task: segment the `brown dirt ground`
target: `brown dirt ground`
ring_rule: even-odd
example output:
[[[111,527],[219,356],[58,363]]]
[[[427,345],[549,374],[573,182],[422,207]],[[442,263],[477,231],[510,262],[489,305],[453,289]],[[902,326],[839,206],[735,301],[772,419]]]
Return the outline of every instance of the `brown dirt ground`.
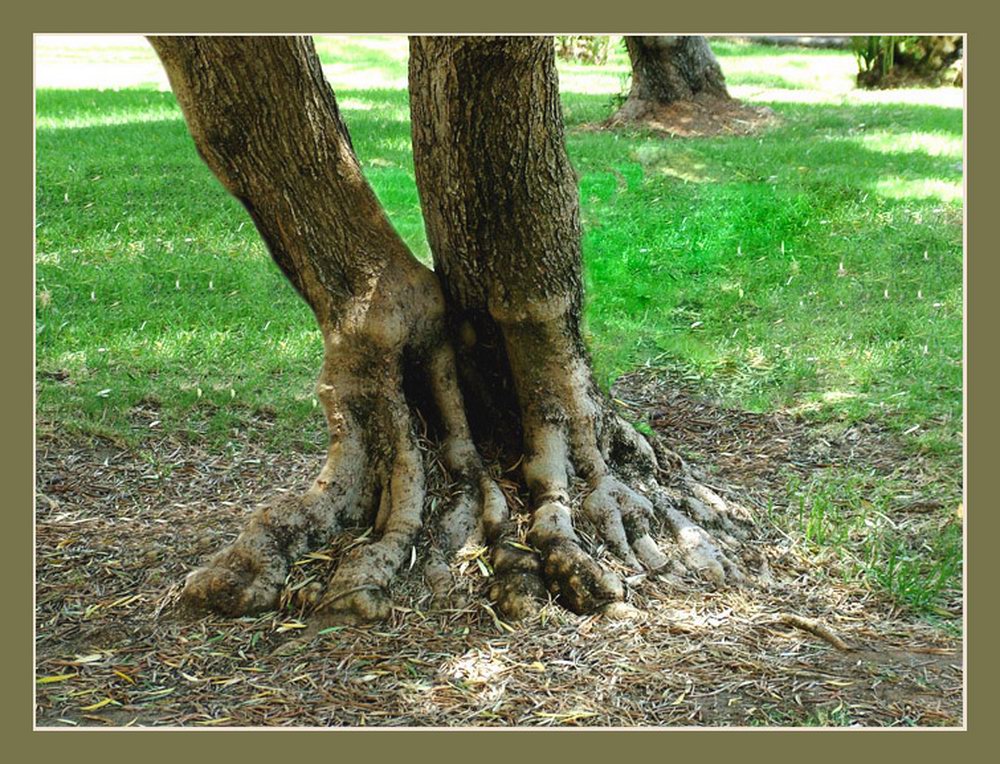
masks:
[[[463,565],[463,580],[475,596],[467,609],[429,613],[419,557],[393,588],[397,607],[388,622],[364,628],[344,627],[301,640],[305,618],[294,591],[327,575],[344,549],[359,540],[348,533],[294,568],[281,612],[240,619],[177,617],[169,607],[179,581],[205,555],[236,535],[249,509],[279,491],[302,490],[320,464],[318,454],[268,452],[247,440],[223,453],[166,437],[145,443],[142,454],[105,443],[62,438],[54,427],[40,429],[37,450],[36,557],[36,724],[41,727],[85,726],[724,726],[829,724],[955,726],[963,724],[962,641],[899,609],[873,591],[823,575],[791,539],[763,518],[768,499],[782,496],[789,472],[805,475],[838,464],[864,463],[880,474],[909,477],[916,497],[899,511],[921,513],[932,470],[873,425],[833,433],[782,415],[759,415],[727,410],[686,393],[652,373],[626,378],[613,391],[621,406],[646,416],[674,447],[705,468],[710,483],[759,514],[752,542],[769,567],[772,580],[751,589],[712,590],[696,582],[679,586],[648,578],[631,582],[628,600],[645,612],[637,621],[575,616],[551,603],[531,622],[509,625],[496,618],[485,599],[489,569],[471,553]],[[849,644],[846,651],[783,620],[788,615],[816,620]],[[431,513],[448,492],[430,450]]]
[[[771,108],[748,105],[736,99],[724,99],[715,97],[699,96],[692,100],[676,102],[667,106],[660,106],[646,112],[640,119],[624,121],[616,115],[601,124],[591,126],[591,129],[616,129],[624,126],[641,127],[665,134],[671,137],[704,137],[724,135],[735,135],[744,136],[754,134],[777,123],[778,118]]]

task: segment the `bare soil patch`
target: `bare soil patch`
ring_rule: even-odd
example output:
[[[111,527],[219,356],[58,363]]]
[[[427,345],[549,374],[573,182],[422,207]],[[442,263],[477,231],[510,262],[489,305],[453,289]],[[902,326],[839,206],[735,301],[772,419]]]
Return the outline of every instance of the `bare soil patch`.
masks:
[[[691,100],[678,101],[666,106],[652,105],[641,115],[634,119],[626,120],[616,114],[606,121],[593,127],[597,129],[614,129],[628,126],[645,128],[674,137],[704,137],[724,135],[750,136],[776,124],[779,119],[771,108],[750,105],[737,100],[700,95]]]
[[[881,473],[913,476],[912,514],[933,490],[932,470],[874,426],[831,433],[786,416],[731,411],[694,397],[652,373],[625,378],[614,395],[632,414],[643,413],[674,447],[703,469],[714,487],[760,514],[753,541],[771,577],[753,588],[715,590],[699,581],[673,583],[642,576],[629,579],[628,601],[644,612],[638,619],[617,621],[577,616],[552,603],[528,623],[505,624],[488,605],[488,558],[470,553],[462,572],[473,598],[465,609],[434,613],[422,575],[422,548],[393,590],[396,607],[389,621],[362,628],[340,627],[302,639],[308,619],[296,593],[328,575],[345,549],[365,540],[347,532],[294,567],[281,611],[254,618],[180,618],[169,606],[183,576],[210,552],[234,538],[252,507],[279,491],[300,491],[308,485],[320,463],[320,454],[268,452],[249,438],[221,453],[165,437],[149,441],[139,453],[100,441],[70,440],[51,427],[39,433],[36,516],[36,719],[39,726],[566,726],[781,725],[824,724],[956,726],[962,723],[962,646],[959,638],[899,609],[877,592],[828,578],[762,515],[767,502],[780,496],[789,471],[806,475],[839,463],[863,462]],[[428,449],[430,513],[449,490]],[[843,650],[788,617],[818,625],[851,648]]]

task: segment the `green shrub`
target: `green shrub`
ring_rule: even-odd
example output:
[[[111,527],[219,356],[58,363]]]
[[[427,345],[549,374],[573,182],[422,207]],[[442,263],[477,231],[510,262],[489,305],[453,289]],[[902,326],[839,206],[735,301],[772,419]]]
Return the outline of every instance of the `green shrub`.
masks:
[[[555,37],[556,53],[559,58],[580,63],[601,65],[607,62],[610,49],[610,37],[599,35],[565,35]]]
[[[961,84],[960,64],[963,52],[963,39],[961,35],[940,35],[936,36],[861,36],[852,38],[852,44],[859,67],[857,82],[860,87],[874,88],[895,87],[916,84],[942,84],[949,81],[955,84]],[[960,67],[957,75],[949,73],[956,64]]]

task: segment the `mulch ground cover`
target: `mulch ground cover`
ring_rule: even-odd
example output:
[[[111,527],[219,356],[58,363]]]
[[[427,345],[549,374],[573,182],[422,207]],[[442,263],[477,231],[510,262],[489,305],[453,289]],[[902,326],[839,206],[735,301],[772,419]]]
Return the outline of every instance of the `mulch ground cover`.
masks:
[[[700,399],[653,372],[626,376],[613,390],[627,414],[644,417],[723,494],[747,507],[755,519],[751,542],[768,575],[752,586],[716,590],[701,582],[630,576],[627,598],[642,614],[626,621],[575,615],[551,602],[529,621],[509,625],[492,610],[486,595],[490,571],[485,550],[472,550],[456,567],[472,595],[466,608],[434,612],[421,575],[423,548],[393,586],[395,608],[387,623],[307,632],[308,612],[297,593],[328,575],[345,549],[365,540],[347,532],[293,566],[279,612],[238,619],[184,616],[172,604],[185,573],[238,533],[250,509],[279,492],[304,490],[320,467],[321,455],[264,449],[249,435],[222,451],[161,434],[137,449],[60,434],[57,423],[40,421],[37,440],[36,565],[36,722],[38,726],[538,726],[961,725],[963,705],[962,638],[900,608],[873,588],[823,575],[822,562],[767,518],[783,511],[789,474],[804,477],[832,467],[862,464],[879,475],[906,479],[912,488],[897,506],[896,524],[926,524],[942,500],[939,471],[874,423],[834,431],[782,414],[765,415],[734,411]],[[430,480],[429,505],[447,498],[444,477]],[[434,454],[428,449],[428,472],[438,474]]]

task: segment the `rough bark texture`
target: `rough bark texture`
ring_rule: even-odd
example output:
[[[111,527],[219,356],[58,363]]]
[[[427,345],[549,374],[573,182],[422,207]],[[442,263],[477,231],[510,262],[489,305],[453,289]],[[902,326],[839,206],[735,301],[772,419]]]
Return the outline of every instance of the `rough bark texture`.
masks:
[[[677,101],[689,101],[701,96],[724,99],[729,97],[722,71],[704,36],[627,36],[625,40],[632,66],[632,83],[628,97],[620,112],[621,119],[638,119],[658,107],[667,106]]]
[[[240,538],[188,578],[185,600],[236,613],[275,605],[290,562],[343,526],[374,524],[379,539],[356,550],[332,579],[320,608],[331,615],[368,620],[388,613],[385,586],[409,553],[421,522],[424,476],[402,378],[413,366],[436,404],[443,429],[446,461],[465,488],[457,503],[476,507],[497,527],[505,513],[499,490],[485,476],[470,437],[456,380],[453,354],[444,332],[444,302],[436,276],[413,257],[389,222],[364,177],[310,39],[273,37],[176,37],[150,40],[165,66],[199,152],[222,183],[244,203],[277,263],[314,310],[324,338],[325,360],[318,387],[331,434],[327,462],[307,495],[257,510]]]
[[[555,73],[542,66],[551,57],[550,40],[483,38],[411,38],[410,89],[415,169],[428,238],[451,311],[466,388],[489,416],[477,434],[488,435],[498,422],[519,420],[519,408],[510,373],[507,343],[497,320],[500,316],[515,324],[533,311],[551,312],[553,304],[565,313],[571,336],[578,326],[582,301],[582,284],[576,178],[563,148],[562,126]]]
[[[415,434],[415,408],[437,421],[443,460],[454,484],[451,505],[442,513],[424,572],[438,604],[449,603],[450,562],[462,546],[485,543],[493,547],[494,584],[491,595],[509,617],[532,614],[547,589],[574,612],[590,612],[622,603],[623,583],[586,550],[575,526],[589,522],[592,534],[635,570],[698,572],[719,585],[743,575],[701,526],[718,525],[727,540],[736,529],[722,500],[693,481],[678,459],[661,452],[659,463],[650,445],[618,415],[594,382],[579,326],[583,302],[577,181],[563,146],[563,128],[551,40],[544,38],[413,38],[410,69],[415,168],[436,272],[416,262],[392,227],[363,175],[309,38],[182,37],[153,39],[200,153],[223,184],[245,204],[274,258],[312,308],[324,336],[325,360],[318,387],[331,433],[327,462],[307,494],[258,508],[237,540],[189,576],[182,594],[185,603],[235,614],[275,607],[291,562],[346,526],[372,526],[371,540],[348,553],[316,604],[321,621],[379,619],[389,614],[388,584],[412,550],[423,520],[424,469]],[[518,455],[533,509],[527,538],[514,538],[505,496],[487,474],[475,445],[495,451],[499,434],[510,458]],[[659,520],[672,532],[677,546],[669,556],[653,541],[651,526]]]
[[[622,585],[582,549],[572,518],[579,509],[618,557],[637,569],[662,570],[669,561],[650,536],[654,497],[665,503],[656,480],[657,462],[648,443],[620,418],[594,381],[580,329],[583,302],[577,181],[564,147],[564,133],[552,44],[548,38],[487,38],[411,37],[410,90],[415,165],[428,237],[463,347],[460,367],[473,369],[465,379],[509,379],[519,406],[523,443],[523,474],[532,499],[533,517],[528,540],[540,551],[547,587],[572,609],[584,613],[623,599]],[[489,354],[475,352],[481,336],[488,339]]]
[[[697,36],[627,36],[625,40],[632,66],[632,79],[629,93],[621,107],[604,123],[604,127],[635,125],[681,137],[692,137],[722,134],[750,134],[774,119],[771,109],[746,105],[730,97],[722,71],[705,37]]]

